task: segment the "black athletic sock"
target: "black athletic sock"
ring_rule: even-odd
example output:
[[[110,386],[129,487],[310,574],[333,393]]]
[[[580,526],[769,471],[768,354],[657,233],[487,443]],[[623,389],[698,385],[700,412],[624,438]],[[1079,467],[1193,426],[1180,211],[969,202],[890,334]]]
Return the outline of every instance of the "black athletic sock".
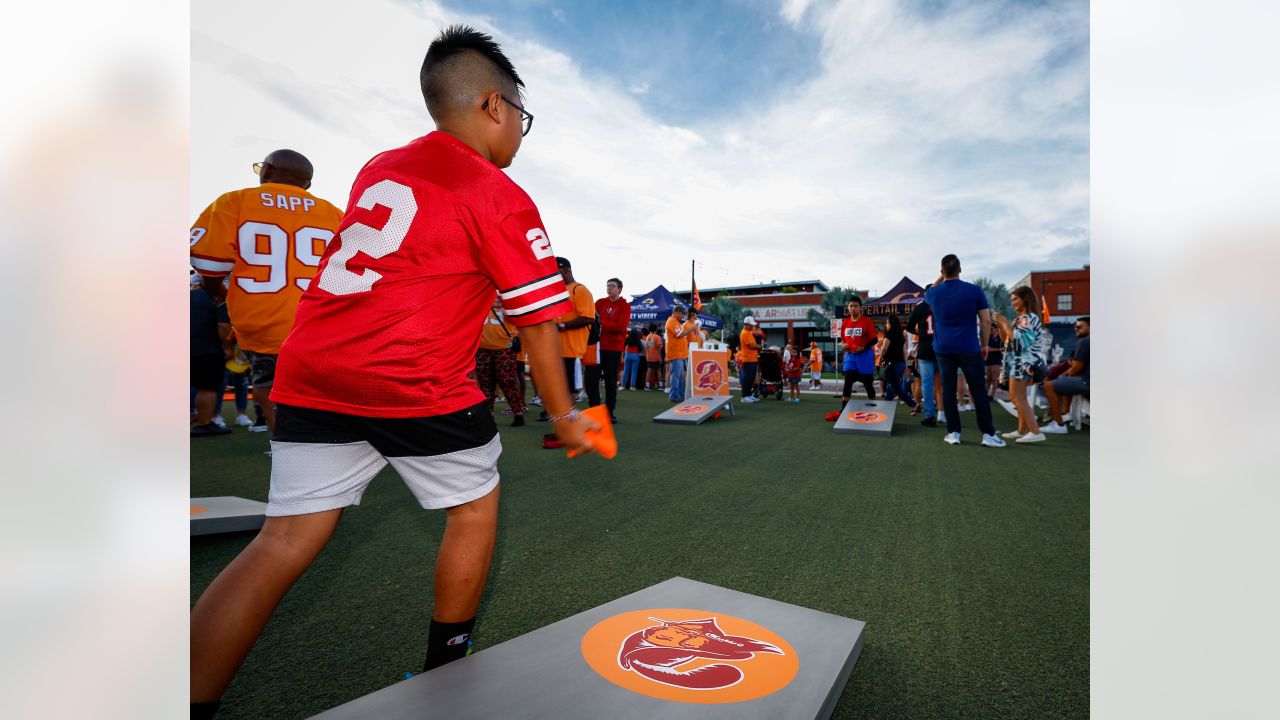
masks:
[[[423,671],[426,672],[465,656],[470,646],[470,639],[476,620],[473,618],[466,621],[454,623],[443,623],[432,620],[430,624],[427,653]]]
[[[220,706],[220,700],[195,703],[190,703],[190,716],[191,720],[209,720],[213,718]]]

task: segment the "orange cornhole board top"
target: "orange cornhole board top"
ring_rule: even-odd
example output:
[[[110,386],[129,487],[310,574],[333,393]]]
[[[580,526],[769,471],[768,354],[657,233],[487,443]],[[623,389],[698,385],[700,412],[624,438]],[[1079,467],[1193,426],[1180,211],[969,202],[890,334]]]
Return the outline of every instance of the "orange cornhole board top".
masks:
[[[690,353],[688,367],[690,392],[695,396],[729,396],[729,354],[727,350],[714,350],[692,349]]]
[[[191,513],[191,536],[199,535],[254,530],[261,528],[265,520],[266,503],[233,496],[194,498],[190,499]]]
[[[533,718],[635,720],[669,719],[760,720],[829,718],[860,654],[865,623],[691,580],[675,577],[345,704],[314,717],[328,720],[364,718],[413,719],[430,716],[464,720],[525,717]]]

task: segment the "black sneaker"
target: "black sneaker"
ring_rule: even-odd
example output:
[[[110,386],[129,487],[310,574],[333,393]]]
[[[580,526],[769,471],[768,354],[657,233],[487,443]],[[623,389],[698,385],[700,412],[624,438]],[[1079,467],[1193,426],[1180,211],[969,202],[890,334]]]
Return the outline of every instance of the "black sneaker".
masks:
[[[211,422],[204,425],[196,425],[191,428],[190,433],[190,437],[203,437],[230,434],[232,431],[228,428],[219,426]]]
[[[549,420],[549,415],[543,410],[536,419],[539,422],[545,422]]]
[[[937,427],[938,423],[936,418],[926,418],[921,421],[921,425],[927,427]]]
[[[511,424],[512,427],[521,427],[526,424],[523,415],[516,415],[513,420]]]

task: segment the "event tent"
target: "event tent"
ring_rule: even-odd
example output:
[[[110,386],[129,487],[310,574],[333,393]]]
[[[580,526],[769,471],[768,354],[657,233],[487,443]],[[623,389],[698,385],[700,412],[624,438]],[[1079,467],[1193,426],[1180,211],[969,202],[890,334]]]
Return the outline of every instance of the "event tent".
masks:
[[[662,284],[647,293],[636,296],[631,303],[631,317],[630,322],[631,326],[646,325],[653,322],[660,327],[665,323],[677,301],[672,293]],[[704,328],[708,330],[720,330],[723,326],[723,322],[717,318],[704,313],[698,313]]]
[[[877,299],[866,304],[865,311],[868,316],[879,317],[892,314],[899,315],[908,315],[912,309],[924,299],[924,289],[905,275],[894,287]]]

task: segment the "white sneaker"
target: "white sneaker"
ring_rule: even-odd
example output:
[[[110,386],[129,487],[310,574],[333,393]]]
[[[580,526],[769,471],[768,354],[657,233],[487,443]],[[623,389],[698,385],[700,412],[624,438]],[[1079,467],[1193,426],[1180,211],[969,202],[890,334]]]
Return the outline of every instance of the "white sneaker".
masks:
[[[1016,442],[1021,443],[1032,443],[1045,441],[1047,439],[1043,433],[1037,433],[1035,434],[1027,434],[1017,439]]]
[[[741,399],[742,403],[750,404],[759,402],[759,398],[752,396],[748,396]]]
[[[235,420],[235,424],[238,426],[245,427],[252,426],[253,422],[250,418],[243,414],[238,414]]]
[[[1003,438],[1013,439],[1017,439],[1025,435],[1015,430],[1001,434]]]
[[[1016,406],[1009,400],[1000,399],[996,402],[1012,416],[1016,418],[1018,414]]]
[[[1065,425],[1054,422],[1045,425],[1041,427],[1041,432],[1047,434],[1067,434],[1069,429]]]
[[[967,404],[959,407],[959,411],[963,412],[968,411],[975,411],[975,405],[971,404]]]
[[[996,435],[992,435],[984,434],[981,444],[986,447],[999,448],[1007,447],[1005,441]],[[1018,442],[1022,442],[1022,438],[1016,441]]]
[[[226,424],[224,418],[220,415],[215,415],[212,421],[213,424],[221,428],[226,428]]]
[[[531,401],[530,404],[538,406],[542,406],[542,399],[538,396],[534,396]]]
[[[946,421],[946,417],[944,412],[938,411],[936,419],[940,425],[944,425]]]
[[[269,430],[269,426],[265,422],[259,425],[257,424],[249,426],[248,431],[251,432],[266,432]]]
[[[580,391],[576,398],[578,402],[586,401],[588,398],[586,391]]]
[[[960,433],[956,432],[948,433],[944,438],[944,442],[949,444],[956,445],[960,444]]]

